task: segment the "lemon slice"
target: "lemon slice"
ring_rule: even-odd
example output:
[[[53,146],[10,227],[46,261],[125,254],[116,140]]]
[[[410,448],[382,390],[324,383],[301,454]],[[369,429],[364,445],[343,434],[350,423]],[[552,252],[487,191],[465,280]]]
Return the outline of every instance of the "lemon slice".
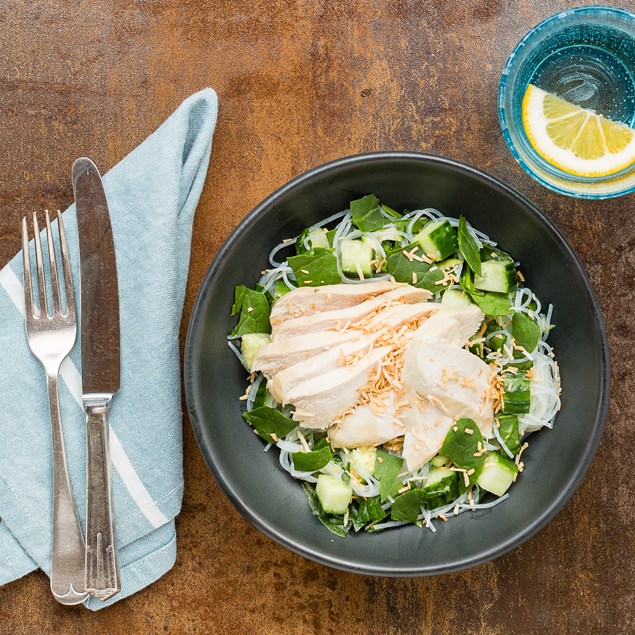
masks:
[[[622,123],[612,121],[590,110],[584,109],[529,84],[522,103],[522,118],[524,129],[531,144],[538,154],[549,163],[569,174],[586,177],[597,177],[613,175],[635,164],[635,130]]]

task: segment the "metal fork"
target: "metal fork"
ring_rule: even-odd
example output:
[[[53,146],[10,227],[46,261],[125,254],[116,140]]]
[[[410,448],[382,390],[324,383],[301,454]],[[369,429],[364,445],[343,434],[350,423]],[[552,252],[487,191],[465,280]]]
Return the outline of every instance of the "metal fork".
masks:
[[[73,497],[67,468],[59,403],[58,384],[60,366],[71,350],[75,342],[77,329],[73,283],[67,246],[61,214],[58,211],[58,225],[67,312],[62,312],[61,291],[49,214],[47,210],[46,215],[47,240],[53,305],[50,314],[46,290],[46,277],[37,216],[33,215],[36,270],[39,311],[35,310],[32,289],[32,279],[27,218],[23,217],[22,226],[26,331],[29,348],[44,367],[48,391],[52,429],[53,475],[54,484],[51,580],[51,590],[56,600],[62,604],[79,604],[89,595],[85,590],[85,546]]]

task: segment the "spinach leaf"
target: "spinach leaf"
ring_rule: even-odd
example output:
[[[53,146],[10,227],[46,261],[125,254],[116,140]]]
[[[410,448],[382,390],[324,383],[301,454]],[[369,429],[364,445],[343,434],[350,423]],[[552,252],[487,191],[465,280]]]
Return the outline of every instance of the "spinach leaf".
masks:
[[[352,221],[362,232],[369,232],[379,230],[387,223],[379,208],[379,200],[375,195],[371,194],[359,199],[350,202],[351,215]]]
[[[480,251],[480,257],[482,262],[490,260],[498,260],[514,262],[513,258],[507,253],[497,248],[490,245],[484,245]]]
[[[473,301],[486,315],[494,317],[499,316],[509,315],[512,311],[508,295],[506,294],[491,292],[485,292],[478,289],[474,286],[473,278],[473,274],[470,268],[464,267],[460,277],[459,283]]]
[[[475,290],[469,293],[473,302],[478,305],[481,310],[487,315],[492,317],[509,315],[512,311],[508,295],[494,292],[484,292],[479,290]]]
[[[392,519],[398,521],[413,522],[417,522],[417,517],[421,512],[421,508],[424,498],[424,492],[420,489],[412,489],[396,497],[390,509]]]
[[[524,313],[514,313],[512,320],[512,335],[517,346],[522,346],[527,352],[532,353],[535,349],[540,337],[540,329],[537,322]]]
[[[338,536],[346,538],[349,528],[344,526],[342,517],[334,517],[329,515],[322,509],[314,486],[308,483],[304,482],[303,487],[305,493],[308,499],[310,507],[313,513],[322,523],[325,527]]]
[[[270,306],[266,296],[259,291],[253,290],[243,285],[238,285],[235,290],[235,296],[234,303],[232,307],[232,315],[240,313],[238,322],[231,333],[232,336],[248,334],[249,333],[270,333],[271,329],[269,321],[270,315]]]
[[[376,523],[386,517],[386,513],[382,508],[378,496],[370,498],[360,499],[358,505],[351,506],[350,517],[355,531],[359,531],[362,527],[368,523]]]
[[[474,484],[480,475],[484,465],[484,455],[475,456],[478,452],[478,444],[483,442],[482,434],[474,421],[470,419],[465,418],[459,420],[451,427],[446,436],[440,453],[450,458],[456,467],[469,471],[474,470],[473,474],[468,474],[470,486]],[[466,489],[463,474],[458,482],[462,492]]]
[[[384,502],[391,492],[399,474],[403,464],[403,459],[378,448],[376,458],[374,476],[379,483],[380,491],[380,501]]]
[[[297,422],[285,416],[276,409],[266,406],[261,406],[241,415],[265,441],[270,442],[273,440],[273,434],[279,438],[283,438],[297,426]]]
[[[384,204],[381,204],[381,207],[385,213],[397,220],[401,219],[402,215],[398,212]]]
[[[293,270],[299,286],[313,286],[333,284],[337,284],[341,282],[340,276],[337,270],[337,260],[333,249],[316,248],[299,255],[289,257],[288,260],[289,265]]]
[[[410,245],[404,248],[398,248],[392,251],[387,254],[387,270],[394,277],[397,282],[405,282],[418,288],[422,288],[434,292],[442,290],[442,285],[436,283],[444,278],[444,273],[440,267],[425,262],[421,262],[414,259],[410,260],[403,252],[412,250],[416,245]]]
[[[308,452],[303,452],[301,451],[292,453],[292,457],[295,469],[304,472],[313,472],[322,468],[328,464],[332,457],[333,453],[328,445]]]
[[[466,261],[469,266],[475,274],[480,276],[482,274],[481,267],[481,260],[478,246],[468,229],[466,220],[464,216],[460,216],[458,230],[458,246]]]
[[[423,504],[426,509],[432,510],[449,503],[458,497],[459,473],[451,471],[450,475],[445,477],[432,485],[426,485],[423,489]]]

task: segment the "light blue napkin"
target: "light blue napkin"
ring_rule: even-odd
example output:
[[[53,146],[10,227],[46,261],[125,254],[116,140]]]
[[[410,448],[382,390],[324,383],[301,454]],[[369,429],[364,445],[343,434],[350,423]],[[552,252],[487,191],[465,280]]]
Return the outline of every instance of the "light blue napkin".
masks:
[[[103,177],[110,210],[117,259],[121,318],[121,389],[114,397],[109,415],[117,541],[120,551],[122,592],[107,603],[92,599],[85,604],[95,610],[130,595],[156,580],[173,566],[176,554],[175,517],[180,509],[183,491],[179,332],[189,262],[192,221],[207,171],[218,108],[217,94],[209,88],[189,97],[158,130]],[[23,315],[22,262],[20,253],[0,273],[0,585],[18,578],[39,567],[50,574],[52,510],[51,430],[43,369],[27,347]],[[63,366],[60,396],[66,449],[72,486],[81,522],[85,527],[85,421],[81,399],[81,357],[78,343]],[[75,206],[63,213],[76,287],[79,295],[79,270]]]

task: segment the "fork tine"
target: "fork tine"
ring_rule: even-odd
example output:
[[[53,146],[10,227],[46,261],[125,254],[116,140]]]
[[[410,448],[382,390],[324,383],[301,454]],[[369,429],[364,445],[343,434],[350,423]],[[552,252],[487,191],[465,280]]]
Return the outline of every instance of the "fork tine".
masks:
[[[49,210],[45,211],[46,220],[47,240],[50,266],[53,304],[53,314],[61,314],[61,292],[58,278],[58,274],[56,258],[50,220]]]
[[[27,216],[22,218],[22,241],[23,263],[23,280],[25,303],[25,314],[27,318],[32,318],[34,314],[33,309],[32,284],[32,279],[30,257],[29,244]]]
[[[75,300],[73,286],[73,280],[64,227],[62,216],[59,209],[57,213],[58,223],[58,227],[60,239],[60,248],[61,252],[65,287],[66,302],[67,308],[66,315],[75,318]]]
[[[42,248],[40,234],[39,225],[37,219],[36,213],[33,214],[34,228],[34,237],[36,260],[38,283],[38,292],[40,312],[40,317],[42,317],[46,314],[48,314],[48,305],[46,293]]]

